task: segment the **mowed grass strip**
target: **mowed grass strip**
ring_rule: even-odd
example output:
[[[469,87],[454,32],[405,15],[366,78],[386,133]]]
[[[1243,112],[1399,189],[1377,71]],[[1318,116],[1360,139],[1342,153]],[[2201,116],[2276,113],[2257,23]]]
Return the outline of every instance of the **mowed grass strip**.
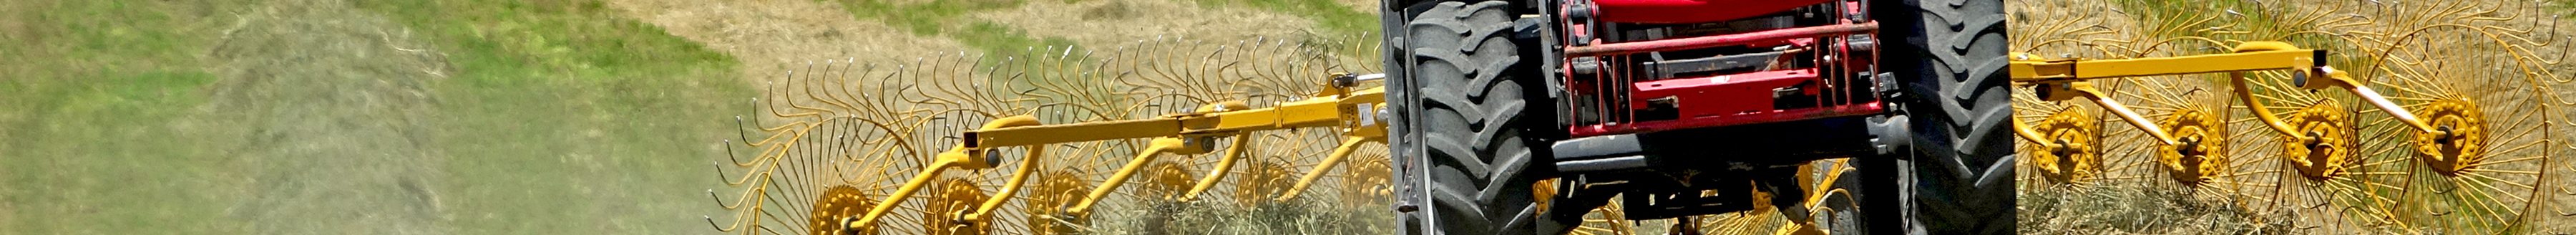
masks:
[[[617,15],[598,1],[538,1],[459,0],[449,1],[369,2],[360,7],[384,14],[427,35],[434,46],[446,52],[457,73],[437,87],[443,131],[434,139],[450,158],[443,167],[452,178],[444,186],[456,211],[450,218],[460,233],[619,234],[697,232],[705,228],[694,215],[713,213],[717,206],[700,194],[706,188],[721,187],[706,164],[724,154],[715,140],[731,136],[731,119],[756,94],[733,73],[733,59],[668,34],[651,25]]]
[[[0,173],[0,227],[31,234],[142,234],[373,233],[368,232],[496,234],[527,233],[576,234],[685,233],[705,229],[694,217],[716,208],[696,193],[717,186],[704,165],[722,152],[713,142],[732,128],[727,119],[753,94],[732,72],[733,60],[609,11],[594,1],[459,1],[352,2],[359,14],[389,21],[380,32],[310,32],[355,34],[431,55],[437,62],[419,71],[345,71],[366,66],[276,65],[320,72],[313,74],[241,73],[224,55],[232,30],[281,21],[247,18],[294,7],[230,1],[51,1],[6,3],[0,56],[23,58],[0,66]],[[394,135],[317,135],[326,137],[397,138],[373,140],[339,140],[285,135],[259,122],[312,114],[363,113],[375,110],[294,109],[311,100],[270,94],[334,94],[330,89],[382,80],[334,78],[332,74],[412,74],[424,71],[417,95],[427,102],[386,104],[409,112],[325,117],[310,122],[313,131],[341,131],[340,126],[402,125],[425,133],[421,139]],[[261,211],[282,205],[253,202],[275,196],[270,188],[325,187],[282,191],[317,191],[327,201],[331,194],[385,191],[428,198],[431,217],[391,224],[357,223],[367,211],[410,206],[409,201],[354,201],[387,208],[324,208],[296,218],[316,218],[302,223],[260,223]],[[302,174],[293,172],[383,167],[339,164],[335,158],[435,158],[425,172]],[[372,177],[421,178],[422,185],[278,184]],[[342,142],[397,143],[418,148],[312,152],[298,150]],[[315,77],[307,83],[264,87],[250,95],[227,85],[280,77]],[[377,55],[393,48],[337,48],[328,42],[297,49],[327,54]],[[428,226],[387,230],[393,224]],[[245,110],[238,106],[282,108]]]

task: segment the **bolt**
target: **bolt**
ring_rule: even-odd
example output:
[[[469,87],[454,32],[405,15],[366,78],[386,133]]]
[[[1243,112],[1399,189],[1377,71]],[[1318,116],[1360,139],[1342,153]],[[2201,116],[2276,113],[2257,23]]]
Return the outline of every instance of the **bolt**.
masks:
[[[2454,134],[2451,126],[2446,125],[2437,127],[2433,134],[2440,138],[2436,138],[2438,143],[2445,145],[2450,145],[2455,144],[2455,140],[2459,139],[2461,136]]]

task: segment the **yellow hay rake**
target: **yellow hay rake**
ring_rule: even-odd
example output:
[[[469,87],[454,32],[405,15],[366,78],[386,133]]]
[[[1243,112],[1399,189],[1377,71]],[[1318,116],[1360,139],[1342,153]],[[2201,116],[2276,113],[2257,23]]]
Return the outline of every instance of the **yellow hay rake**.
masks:
[[[775,81],[753,109],[762,117],[740,119],[765,134],[726,140],[727,147],[751,147],[752,156],[718,164],[719,173],[735,190],[730,197],[709,191],[730,213],[726,220],[707,219],[721,231],[748,234],[1047,234],[1096,231],[1103,217],[1159,223],[1156,205],[1204,202],[1252,205],[1311,200],[1338,200],[1338,205],[1383,204],[1388,193],[1383,124],[1366,122],[1384,102],[1373,75],[1359,75],[1376,63],[1330,55],[1374,55],[1375,44],[1364,41],[1311,41],[1255,40],[1227,43],[1158,38],[1113,50],[1092,51],[1068,48],[1037,48],[1011,55],[940,54],[901,63],[867,64],[833,61],[801,69]]]
[[[1302,42],[1262,40],[1215,44],[1179,39],[1157,39],[1110,50],[1039,48],[1011,55],[940,54],[899,63],[877,64],[831,61],[802,68],[770,82],[770,90],[752,106],[756,115],[736,121],[760,133],[723,141],[728,148],[747,147],[749,153],[715,164],[732,192],[708,191],[730,216],[706,218],[721,232],[750,234],[1040,234],[1097,233],[1163,226],[1174,216],[1170,206],[1208,203],[1245,207],[1281,203],[1317,202],[1383,212],[1392,193],[1384,123],[1375,123],[1385,103],[1379,75],[1368,74],[1372,61],[1330,55],[1375,55],[1376,44],[1363,41]],[[1716,231],[1798,231],[1764,203],[1763,210],[1705,217],[1676,228]],[[1615,201],[1595,211],[1579,233],[1634,234]],[[1824,213],[1824,197],[1852,197],[1831,187],[1807,186],[1804,200],[1807,210]],[[1802,170],[1827,185],[1852,167],[1837,160]]]
[[[1039,48],[994,55],[949,53],[886,64],[835,60],[800,68],[773,80],[738,123],[753,131],[722,142],[735,155],[714,164],[729,190],[707,192],[729,213],[706,219],[721,232],[748,234],[1040,234],[1099,233],[1168,225],[1175,205],[1258,206],[1313,202],[1386,212],[1393,179],[1386,146],[1385,93],[1374,73],[1378,46],[1372,40],[1252,40],[1224,43],[1158,38],[1112,49]],[[2569,188],[2571,132],[2569,78],[2553,72],[2567,52],[2552,29],[2538,30],[2502,7],[2439,1],[2411,1],[2400,6],[2366,6],[2268,14],[2271,24],[2233,23],[2218,16],[2167,16],[2181,19],[2137,26],[2148,36],[2109,40],[2132,32],[2099,26],[2039,25],[2037,34],[2017,32],[2008,72],[2015,87],[2011,134],[2019,138],[2019,182],[2024,192],[2094,191],[2129,186],[2185,196],[2194,203],[2246,209],[2260,223],[2325,234],[2370,232],[2494,234],[2535,233],[2576,216],[2575,189]],[[1815,234],[1810,219],[1782,216],[1836,214],[1828,204],[1860,201],[1842,188],[1855,168],[1845,159],[1812,161],[1798,168],[1799,197],[1756,189],[1752,210],[1671,220],[1671,231],[1710,234]],[[1577,234],[1637,234],[1647,226],[1624,218],[1620,199],[1586,213]],[[1564,185],[1552,180],[1534,183],[1534,198],[1544,200]],[[1804,207],[1773,206],[1776,199]],[[2370,10],[2377,18],[2351,15]]]
[[[2536,6],[2496,6],[2452,0],[2312,6],[2290,9],[2246,9],[2252,14],[2156,15],[2129,32],[2110,26],[2066,24],[2042,26],[2039,38],[2021,38],[2011,66],[2013,81],[2026,92],[2016,93],[2015,133],[2021,140],[2024,194],[2098,190],[2108,184],[2179,193],[2199,203],[2247,209],[2254,223],[2284,227],[2298,233],[2362,233],[2522,234],[2548,232],[2570,216],[2568,182],[2569,100],[2563,91],[2570,78],[2553,72],[2568,50],[2553,24],[2528,23],[2553,20],[2518,10]],[[2064,53],[2053,59],[2035,53]]]

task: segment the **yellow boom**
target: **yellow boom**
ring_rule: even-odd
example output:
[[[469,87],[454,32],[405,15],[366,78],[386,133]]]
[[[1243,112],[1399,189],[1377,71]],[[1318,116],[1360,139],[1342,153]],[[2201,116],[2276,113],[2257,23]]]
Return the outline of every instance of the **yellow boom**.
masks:
[[[1145,119],[1059,124],[1040,124],[1035,117],[1022,115],[997,119],[976,130],[963,132],[961,145],[942,153],[920,173],[904,183],[898,190],[857,219],[842,225],[854,229],[868,229],[906,198],[917,192],[943,171],[955,169],[978,170],[991,168],[998,159],[986,155],[992,148],[1030,146],[1030,156],[1040,156],[1040,147],[1049,144],[1143,138],[1153,138],[1148,146],[1097,187],[1056,216],[1079,217],[1089,213],[1089,209],[1162,154],[1204,154],[1212,151],[1217,138],[1231,138],[1233,143],[1214,171],[1204,176],[1182,196],[1181,200],[1194,200],[1226,175],[1248,146],[1246,132],[1315,127],[1334,127],[1343,139],[1324,163],[1307,172],[1276,200],[1290,200],[1349,156],[1361,144],[1385,141],[1385,128],[1375,117],[1385,104],[1382,87],[1351,89],[1356,80],[1371,79],[1379,75],[1357,75],[1337,74],[1332,77],[1336,82],[1312,98],[1283,103],[1275,107],[1251,108],[1238,101],[1220,102],[1202,106],[1193,112]],[[1032,157],[1015,169],[999,195],[1015,194],[1040,164],[1040,159]],[[960,221],[985,221],[1011,197],[992,197],[968,212],[953,215]]]
[[[2210,73],[2230,73],[2233,93],[2265,124],[2280,134],[2298,139],[2314,138],[2283,121],[2261,102],[2257,102],[2250,90],[2245,87],[2243,72],[2267,70],[2296,70],[2294,83],[2305,89],[2341,89],[2349,91],[2418,131],[2439,134],[2445,131],[2427,124],[2414,116],[2412,112],[2389,101],[2386,97],[2354,80],[2345,73],[2324,65],[2325,51],[2298,48],[2287,43],[2266,41],[2240,43],[2232,53],[2204,55],[2150,58],[2090,60],[2082,59],[2048,59],[2025,53],[2014,53],[2010,66],[2012,82],[2031,85],[2042,100],[2059,101],[2080,97],[2096,104],[2146,133],[2163,145],[2179,145],[2196,144],[2177,139],[2152,122],[2093,88],[2088,80]],[[2034,141],[2046,148],[2060,148],[2025,123],[2014,121],[2014,130],[2020,137]]]

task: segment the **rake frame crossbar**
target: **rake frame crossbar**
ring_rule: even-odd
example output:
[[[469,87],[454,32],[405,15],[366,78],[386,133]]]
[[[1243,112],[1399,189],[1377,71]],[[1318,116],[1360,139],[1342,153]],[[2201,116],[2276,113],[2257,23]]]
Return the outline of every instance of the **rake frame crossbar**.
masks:
[[[1211,113],[1194,113],[1169,115],[1157,118],[1014,127],[968,131],[962,134],[964,146],[971,148],[1035,145],[1125,139],[1177,136],[1206,136],[1248,131],[1288,129],[1310,127],[1359,126],[1343,122],[1364,120],[1344,120],[1345,115],[1351,115],[1357,110],[1347,109],[1360,104],[1372,109],[1383,106],[1383,88],[1371,88],[1340,96],[1310,98],[1306,100],[1283,103],[1276,107],[1238,110],[1217,110]],[[1377,127],[1379,136],[1383,134],[1383,127]]]

